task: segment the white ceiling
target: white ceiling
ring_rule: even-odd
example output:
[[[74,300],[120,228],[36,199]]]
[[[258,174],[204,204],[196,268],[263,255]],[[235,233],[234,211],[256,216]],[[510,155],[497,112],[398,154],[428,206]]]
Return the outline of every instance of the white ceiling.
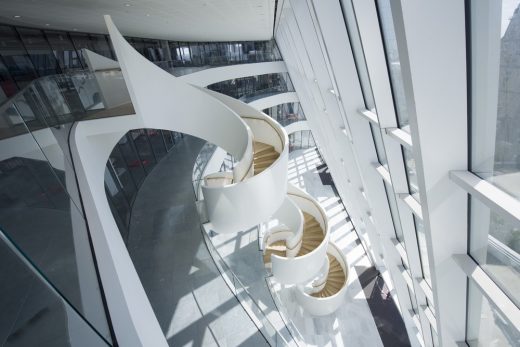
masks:
[[[214,41],[267,40],[272,38],[275,0],[0,0],[0,23],[54,29],[96,33],[107,33],[102,15],[109,14],[123,35],[164,39],[194,41]]]

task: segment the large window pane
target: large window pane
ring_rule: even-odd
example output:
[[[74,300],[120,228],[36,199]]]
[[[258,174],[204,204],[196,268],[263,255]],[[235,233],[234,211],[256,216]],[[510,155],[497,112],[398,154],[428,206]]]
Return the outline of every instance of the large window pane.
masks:
[[[468,315],[466,338],[469,347],[509,346],[520,346],[520,332],[508,321],[507,317],[500,312],[496,306],[485,297],[475,283],[470,278],[468,292]]]
[[[130,131],[129,135],[133,140],[139,156],[141,163],[145,170],[147,174],[152,170],[156,163],[156,162],[149,140],[147,135],[145,129],[134,130]]]
[[[38,76],[28,55],[13,27],[0,25],[0,42],[2,43],[0,46],[0,55],[13,80],[16,82],[18,88],[21,89]]]
[[[383,181],[385,189],[389,203],[391,215],[395,231],[396,237],[399,241],[404,243],[404,238],[401,225],[399,212],[395,195],[391,186],[387,182]]]
[[[45,34],[50,44],[54,54],[58,62],[61,69],[65,71],[67,70],[76,69],[82,68],[83,66],[80,60],[72,42],[66,32],[58,31],[45,31]]]
[[[409,132],[409,119],[404,86],[396,37],[390,2],[390,0],[377,0],[377,5],[386,56],[389,73],[392,86],[393,95],[399,126],[402,129]]]
[[[505,218],[490,209],[476,198],[471,198],[470,250],[470,254],[475,260],[508,295],[520,307],[520,223]]]
[[[383,140],[381,133],[381,130],[376,126],[370,122],[370,126],[375,146],[376,150],[376,153],[380,164],[383,165],[388,171],[388,163],[386,155],[385,148]]]
[[[414,215],[414,219],[416,231],[418,246],[421,263],[422,270],[424,278],[429,285],[432,286],[431,282],[431,278],[429,261],[426,242],[425,231],[424,227],[423,222]]]
[[[405,165],[408,183],[410,193],[416,200],[420,201],[420,197],[417,178],[416,163],[412,153],[409,149],[402,147],[403,156]]]
[[[57,74],[61,72],[57,65],[57,61],[42,31],[37,29],[21,28],[16,29],[20,35],[33,63],[35,68],[40,76],[55,74]]]
[[[472,62],[471,79],[472,83],[471,132],[471,170],[482,178],[488,180],[519,199],[520,197],[520,52],[518,48],[520,39],[520,13],[518,0],[494,1],[471,1],[471,56]]]
[[[146,174],[144,170],[143,165],[138,155],[132,140],[129,134],[124,135],[118,143],[118,145],[122,155],[126,162],[128,168],[137,187],[139,187],[144,179]]]

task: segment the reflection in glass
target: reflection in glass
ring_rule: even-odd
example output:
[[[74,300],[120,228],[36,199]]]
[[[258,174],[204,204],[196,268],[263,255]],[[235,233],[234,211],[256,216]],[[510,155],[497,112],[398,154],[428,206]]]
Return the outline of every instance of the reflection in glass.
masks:
[[[394,25],[390,3],[390,0],[377,0],[377,4],[378,12],[384,44],[388,68],[392,87],[394,102],[396,109],[399,127],[404,130],[410,132],[405,90],[404,87],[399,55]]]
[[[476,198],[471,198],[470,250],[470,254],[482,268],[506,293],[516,304],[520,306],[520,223],[516,221],[508,219],[491,210]]]
[[[412,153],[409,149],[402,147],[403,156],[405,165],[408,183],[409,191],[412,196],[418,201],[420,201],[420,197],[417,178],[416,163]]]
[[[34,66],[40,76],[42,76],[61,73],[61,71],[57,65],[57,61],[42,31],[37,29],[23,28],[18,28],[17,30],[20,36]]]
[[[77,52],[67,32],[57,31],[50,31],[46,30],[45,34],[50,44],[54,54],[57,60],[62,71],[66,71],[75,69],[79,69],[84,68],[80,60]]]
[[[466,341],[470,347],[508,346],[520,346],[520,332],[516,329],[502,312],[491,302],[484,296],[473,280],[469,279],[468,300],[467,306],[468,308],[468,318],[466,336]]]
[[[429,260],[427,249],[425,233],[423,222],[414,215],[413,217],[414,219],[416,231],[418,246],[421,263],[422,273],[423,271],[423,276],[426,282],[431,286],[432,286],[431,282],[431,278]]]
[[[132,208],[138,191],[146,176],[152,172],[153,168],[161,159],[165,158],[167,153],[181,137],[179,133],[164,130],[148,129],[137,129],[129,132],[122,137],[111,153],[105,167],[105,191],[110,208],[124,241],[127,242]],[[176,136],[178,140],[174,140]]]
[[[60,128],[53,131],[47,128],[36,130],[35,135],[31,134],[18,113],[16,107],[12,105],[0,113],[0,118],[9,121],[2,123],[0,131],[3,151],[0,160],[0,227],[9,238],[67,300],[82,315],[106,338],[110,339],[109,331],[88,238],[88,232],[82,212],[68,193],[66,188],[75,184],[74,176],[63,153],[68,150],[66,142],[61,142]],[[9,312],[2,309],[0,313],[0,319]],[[2,287],[8,282],[1,279]]]
[[[28,346],[108,346],[109,344],[89,326],[86,322],[47,282],[14,247],[10,241],[6,239],[0,229],[0,256],[2,264],[0,268],[0,308],[0,340],[3,346],[23,347]]]
[[[0,46],[0,56],[2,60],[9,72],[11,79],[15,81],[18,89],[22,89],[34,79],[38,77],[37,73],[27,53],[14,28],[9,26],[0,25],[0,42],[2,43]]]
[[[471,3],[472,78],[472,82],[471,161],[471,170],[480,177],[489,181],[517,198],[520,198],[520,97],[520,51],[518,43],[520,39],[520,15],[519,2],[515,0],[497,0],[492,2]],[[486,6],[485,11],[479,6]]]

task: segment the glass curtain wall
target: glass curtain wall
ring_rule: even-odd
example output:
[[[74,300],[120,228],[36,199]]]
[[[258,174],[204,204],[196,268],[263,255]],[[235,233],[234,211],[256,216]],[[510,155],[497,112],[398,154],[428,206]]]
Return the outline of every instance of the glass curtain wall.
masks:
[[[409,133],[409,121],[405,91],[404,87],[398,48],[392,12],[390,4],[390,0],[377,0],[377,7],[380,25],[382,33],[384,47],[386,55],[387,65],[389,73],[398,122],[400,128]]]
[[[294,103],[286,103],[274,106],[263,110],[263,112],[280,123],[284,127],[289,125],[295,122],[302,121],[306,120],[303,109],[298,101]]]
[[[470,170],[476,175],[492,184],[515,199],[520,199],[520,98],[520,51],[518,43],[520,39],[520,7],[518,1],[503,0],[491,2],[470,2],[470,37],[469,44],[471,52],[470,125]],[[520,308],[520,221],[510,216],[499,207],[492,207],[470,194],[469,254],[498,286]],[[468,321],[467,342],[472,346],[485,346],[499,342],[505,345],[520,345],[520,333],[494,305],[483,296],[475,284],[470,284],[470,298],[468,304],[469,315],[475,318]]]
[[[0,85],[0,102],[14,95],[31,81],[39,77],[64,73],[79,69],[87,69],[86,64],[80,50],[85,48],[111,59],[115,59],[115,55],[108,35],[38,29],[12,26],[0,24]],[[138,51],[148,59],[171,72],[174,67],[193,67],[214,66],[283,60],[274,40],[268,41],[222,42],[215,43],[201,42],[183,42],[159,40],[143,38],[127,37],[128,42]]]
[[[183,138],[183,134],[166,130],[148,129],[138,129],[130,131],[122,137],[112,151],[106,165],[105,172],[105,190],[109,204],[124,241],[127,242],[129,235],[129,226],[133,204],[137,193],[146,176],[150,173],[158,162],[165,157],[167,153]]]

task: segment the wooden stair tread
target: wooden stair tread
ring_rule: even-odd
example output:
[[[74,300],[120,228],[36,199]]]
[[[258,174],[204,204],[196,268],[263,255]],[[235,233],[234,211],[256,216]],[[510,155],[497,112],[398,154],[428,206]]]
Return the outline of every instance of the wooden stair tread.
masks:
[[[346,280],[345,274],[338,261],[334,256],[328,255],[329,261],[329,270],[325,284],[325,286],[318,292],[310,294],[315,297],[323,298],[331,296],[339,292],[345,284]]]
[[[287,249],[285,241],[282,240],[274,242],[266,247],[265,252],[263,256],[264,260],[264,263],[269,263],[271,260],[271,255],[274,254],[276,255],[285,257],[286,255],[286,251]]]

